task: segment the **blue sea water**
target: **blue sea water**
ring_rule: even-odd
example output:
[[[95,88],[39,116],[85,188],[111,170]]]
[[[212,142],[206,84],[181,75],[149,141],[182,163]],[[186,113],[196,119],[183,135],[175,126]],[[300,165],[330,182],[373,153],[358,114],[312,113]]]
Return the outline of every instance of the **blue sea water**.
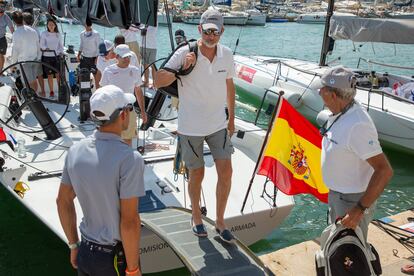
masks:
[[[45,225],[35,218],[23,207],[11,197],[5,189],[1,186],[0,191],[0,275],[75,275],[69,264],[69,252],[65,244],[54,235]],[[226,27],[225,32],[222,38],[222,43],[234,49],[239,38],[238,53],[249,55],[256,54],[295,58],[318,62],[321,48],[323,29],[323,25],[302,25],[294,23],[275,23],[260,27]],[[295,196],[296,205],[288,218],[265,239],[251,246],[252,250],[259,254],[264,254],[318,236],[326,225],[326,206],[310,196],[306,195]],[[385,151],[394,169],[395,174],[391,182],[380,198],[376,218],[398,213],[414,206],[414,173],[412,169],[412,157],[398,152]],[[328,60],[335,60],[340,58],[340,63],[352,67],[356,67],[360,56],[378,61],[405,66],[413,66],[414,45],[399,45],[362,43],[354,44],[348,41],[341,41],[336,43],[333,55]],[[167,28],[159,26],[158,33],[158,58],[165,57],[171,50]],[[77,48],[79,44],[79,35],[83,26],[60,25],[66,34],[66,45],[71,44]],[[179,28],[184,30],[188,38],[198,38],[197,27],[193,25],[173,24],[173,32]],[[119,32],[114,28],[110,29],[97,26],[96,28],[103,38],[111,40]],[[255,114],[251,110],[238,107],[237,115],[247,120],[254,120]],[[408,75],[414,75],[412,71],[400,70],[390,70],[378,67],[369,67],[361,62],[362,67],[374,70],[392,72]],[[185,275],[189,273],[184,269],[158,275]],[[249,99],[239,96],[238,100],[250,104]]]

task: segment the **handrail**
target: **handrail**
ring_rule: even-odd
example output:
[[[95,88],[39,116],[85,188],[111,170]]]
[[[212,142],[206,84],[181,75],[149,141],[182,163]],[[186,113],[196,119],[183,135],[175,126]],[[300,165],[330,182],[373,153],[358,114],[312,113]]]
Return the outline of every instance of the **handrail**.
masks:
[[[360,57],[359,56],[358,65],[357,63],[357,68],[359,68],[360,62],[361,60],[364,61],[369,64],[373,64],[382,66],[392,68],[401,69],[410,70],[414,70],[414,67],[402,66],[391,64],[382,63],[368,59]]]
[[[269,89],[266,89],[259,108],[254,122],[254,125],[257,126],[257,122],[259,117],[264,103],[267,95],[269,92],[274,94],[278,96],[281,95],[277,92]]]
[[[357,89],[366,91],[370,93],[378,94],[384,97],[384,96],[387,97],[392,98],[396,100],[397,100],[410,104],[414,105],[414,102],[405,98],[391,94],[379,89],[369,88],[357,86]]]

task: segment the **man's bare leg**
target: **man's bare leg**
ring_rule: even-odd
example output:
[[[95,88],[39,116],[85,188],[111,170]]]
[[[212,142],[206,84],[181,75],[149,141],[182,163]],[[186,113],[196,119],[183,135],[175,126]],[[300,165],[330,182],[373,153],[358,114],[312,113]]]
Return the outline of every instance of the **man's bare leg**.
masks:
[[[0,53],[0,73],[3,69],[3,68],[5,60],[4,55],[1,55]]]
[[[216,190],[216,227],[221,231],[227,228],[224,222],[224,216],[228,198],[231,189],[232,167],[231,159],[224,159],[222,160],[215,160],[215,163],[218,176],[218,180]]]
[[[190,169],[189,172],[189,196],[190,196],[192,212],[193,220],[194,225],[197,225],[202,224],[202,220],[200,206],[199,201],[200,203],[201,187],[202,181],[204,177],[204,167],[199,168],[195,169]]]

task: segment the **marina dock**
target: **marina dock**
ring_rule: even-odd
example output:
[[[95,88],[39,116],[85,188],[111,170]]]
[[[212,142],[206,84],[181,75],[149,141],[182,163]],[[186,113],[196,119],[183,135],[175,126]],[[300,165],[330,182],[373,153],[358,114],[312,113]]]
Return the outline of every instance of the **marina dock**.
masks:
[[[319,240],[316,239],[307,241],[260,256],[261,259],[270,270],[277,275],[281,276],[300,275],[315,275],[315,261],[314,257],[315,253],[320,247]],[[369,225],[368,240],[377,250],[380,256],[381,263],[384,276],[393,276],[408,275],[401,272],[401,267],[406,264],[410,264],[413,260],[414,256],[403,245],[372,223]],[[401,226],[409,223],[407,219],[414,216],[414,209],[413,209],[391,216],[382,219],[395,226]]]

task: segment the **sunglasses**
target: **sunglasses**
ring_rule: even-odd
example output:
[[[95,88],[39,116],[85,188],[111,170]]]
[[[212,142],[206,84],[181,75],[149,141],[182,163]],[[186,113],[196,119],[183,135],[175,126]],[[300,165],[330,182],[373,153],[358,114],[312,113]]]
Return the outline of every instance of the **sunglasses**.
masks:
[[[202,33],[205,35],[211,35],[213,34],[215,36],[220,36],[221,34],[221,32],[215,29],[210,29],[204,30],[203,28]]]
[[[92,116],[92,120],[98,125],[100,126],[109,124],[115,121],[119,116],[122,111],[124,112],[127,111],[131,112],[135,109],[134,108],[133,104],[128,104],[123,107],[115,109],[113,113],[109,116],[109,120],[100,120]]]

